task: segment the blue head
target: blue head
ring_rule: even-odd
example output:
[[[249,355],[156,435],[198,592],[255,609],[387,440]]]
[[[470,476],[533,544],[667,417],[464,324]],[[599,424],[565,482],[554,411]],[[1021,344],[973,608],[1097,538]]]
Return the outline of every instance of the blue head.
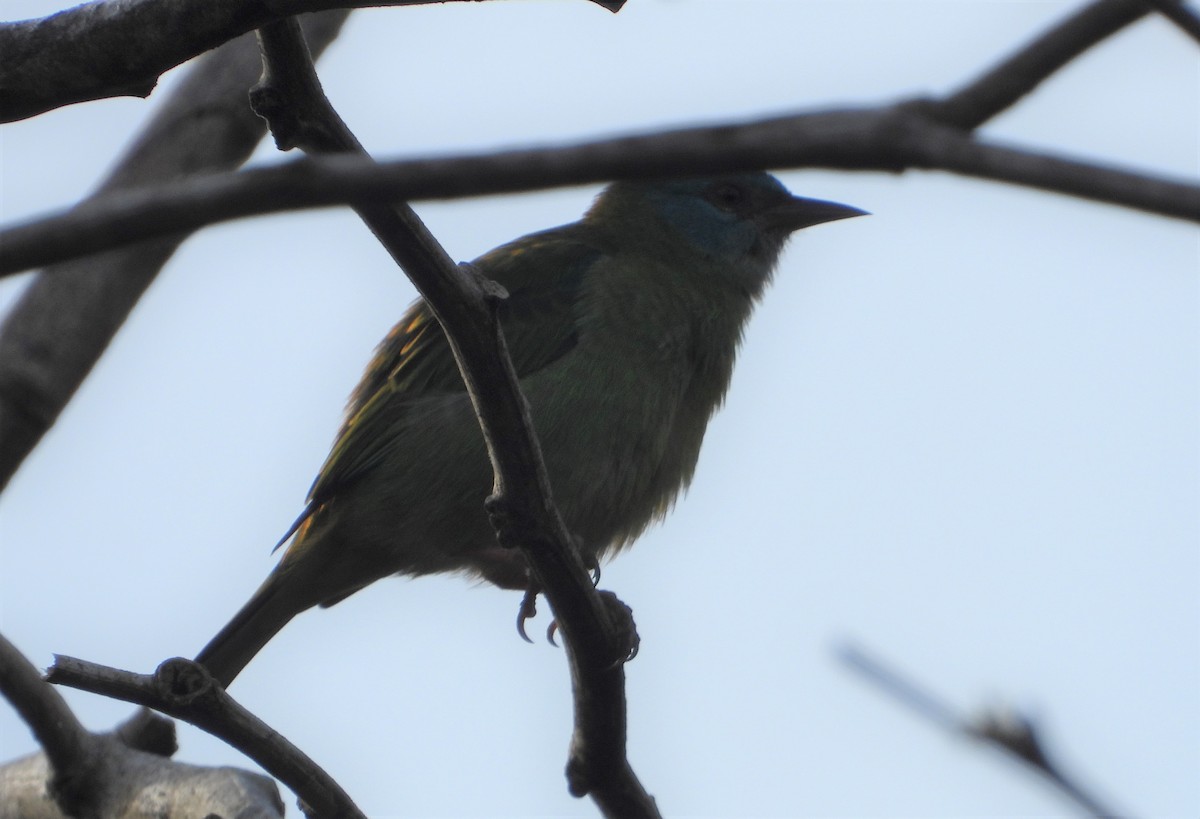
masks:
[[[743,281],[739,283],[756,294],[768,279],[790,234],[800,228],[865,214],[862,210],[836,203],[793,196],[774,176],[761,172],[726,176],[614,183],[602,193],[586,217],[593,223],[610,220],[641,223],[643,237],[646,230],[675,238],[693,252],[722,265],[729,265]]]

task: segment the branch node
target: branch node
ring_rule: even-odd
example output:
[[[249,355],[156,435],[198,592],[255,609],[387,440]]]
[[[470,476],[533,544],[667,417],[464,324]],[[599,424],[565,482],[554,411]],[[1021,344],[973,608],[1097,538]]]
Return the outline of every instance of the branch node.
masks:
[[[496,302],[508,299],[510,294],[504,286],[485,275],[479,267],[471,263],[465,262],[459,262],[458,267],[465,275],[466,279],[481,296],[485,301]]]
[[[590,794],[592,786],[589,772],[590,766],[582,754],[575,753],[574,748],[569,756],[565,771],[565,775],[570,795],[577,798],[582,798]]]
[[[298,104],[294,98],[274,84],[259,83],[249,91],[250,108],[266,122],[279,151],[287,151],[309,144],[328,142],[331,138],[330,132],[324,126],[320,118],[312,116],[306,106]]]
[[[127,747],[167,758],[172,757],[178,749],[175,722],[143,706],[131,717],[117,726],[113,733],[118,740]]]
[[[543,534],[537,529],[536,522],[528,515],[522,514],[506,493],[498,492],[487,497],[483,503],[491,525],[496,534],[497,541],[504,549],[517,549],[522,545],[534,542]]]
[[[1045,753],[1039,734],[1033,721],[1027,716],[1011,708],[989,708],[982,711],[963,724],[962,730],[970,736],[1000,745],[1036,768],[1048,770],[1052,767]]]
[[[219,688],[215,680],[204,667],[191,660],[177,657],[169,659],[160,664],[153,675],[153,684],[155,689],[162,698],[177,708],[191,708],[205,698],[214,698]]]

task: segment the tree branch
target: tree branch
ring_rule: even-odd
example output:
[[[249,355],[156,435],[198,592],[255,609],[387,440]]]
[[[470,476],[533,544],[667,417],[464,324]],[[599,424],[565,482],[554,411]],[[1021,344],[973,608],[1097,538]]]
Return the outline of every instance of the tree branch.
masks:
[[[23,119],[68,104],[116,96],[149,96],[163,72],[223,43],[274,21],[301,13],[370,6],[420,5],[450,0],[172,0],[126,0],[122,2],[92,2],[40,19],[0,24],[0,123]],[[626,0],[591,0],[612,12],[617,12]]]
[[[495,475],[489,509],[503,545],[521,548],[549,601],[566,641],[574,685],[576,720],[567,775],[573,795],[591,795],[608,816],[658,816],[652,801],[626,761],[624,675],[621,664],[629,652],[575,548],[553,500],[539,444],[506,347],[495,307],[501,290],[466,266],[456,266],[409,206],[392,198],[354,205],[357,212],[417,287],[445,330],[480,421]],[[369,168],[374,164],[325,96],[294,21],[282,21],[259,31],[267,71],[252,95],[256,110],[268,120],[280,148],[299,146],[310,152],[346,152],[358,154]]]
[[[163,662],[153,675],[141,675],[65,656],[56,656],[54,664],[47,670],[46,681],[149,707],[192,724],[230,744],[288,786],[316,815],[351,819],[364,816],[351,799],[325,771],[286,739],[240,705],[217,684],[203,667],[190,660],[176,658]]]
[[[96,199],[69,211],[0,231],[0,275],[8,275],[36,265],[224,221],[283,210],[402,200],[439,199],[523,191],[633,177],[729,172],[754,169],[816,167],[897,173],[907,169],[942,170],[1067,194],[1190,221],[1200,221],[1200,186],[1095,164],[986,143],[922,116],[925,101],[888,107],[799,114],[745,124],[695,128],[550,148],[377,163],[351,156],[314,157],[275,167],[193,178],[182,184],[149,187]]]
[[[952,707],[853,644],[843,644],[836,649],[837,658],[846,666],[940,728],[954,735],[984,741],[1043,776],[1091,816],[1106,819],[1129,818],[1129,814],[1115,811],[1068,774],[1063,767],[1050,756],[1034,723],[1030,718],[1012,710],[987,709],[970,718],[958,715]]]
[[[187,232],[171,235],[159,234],[152,243],[123,246],[101,256],[76,259],[45,269],[28,287],[0,325],[0,491],[63,409],[151,282],[185,237]],[[191,174],[237,167],[249,156],[265,131],[265,125],[251,110],[244,95],[261,74],[261,61],[254,39],[249,37],[228,44],[201,59],[152,118],[92,198],[102,201],[125,190],[145,185],[174,184]],[[322,49],[336,36],[348,13],[334,12],[309,17],[306,21],[316,49]]]
[[[1093,46],[1149,13],[1145,3],[1134,0],[1097,0],[1065,19],[977,78],[946,98],[931,104],[928,113],[934,120],[966,130],[973,130],[1014,104],[1057,71]],[[1158,0],[1165,6],[1178,6],[1181,0]]]
[[[8,699],[33,731],[44,751],[0,765],[0,815],[35,819],[61,819],[66,816],[89,817],[160,815],[167,804],[179,815],[216,815],[281,818],[284,811],[275,783],[265,776],[233,768],[208,768],[171,761],[176,748],[173,723],[142,709],[110,733],[91,734],[80,724],[57,691],[43,680],[37,670],[6,640],[0,636],[0,693]]]
[[[1172,22],[1192,39],[1200,43],[1200,15],[1183,0],[1141,0],[1147,5],[1152,7]]]
[[[7,638],[0,635],[0,692],[14,707],[23,720],[29,725],[44,752],[55,775],[55,784],[49,788],[63,812],[68,815],[89,810],[89,798],[92,794],[90,777],[95,746],[94,738],[76,718],[60,694],[44,682],[38,672]]]

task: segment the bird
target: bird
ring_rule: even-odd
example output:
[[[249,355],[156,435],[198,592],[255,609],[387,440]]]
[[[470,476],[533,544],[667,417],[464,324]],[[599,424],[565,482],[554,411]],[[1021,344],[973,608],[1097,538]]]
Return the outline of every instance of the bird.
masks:
[[[793,196],[774,175],[758,172],[706,177],[622,180],[608,184],[579,221],[517,238],[471,263],[508,292],[497,308],[509,353],[532,417],[559,512],[585,560],[594,567],[635,540],[647,526],[663,517],[693,477],[707,424],[724,400],[746,323],[771,279],[789,235],[799,229],[867,213],[839,203]],[[498,545],[484,505],[493,481],[485,444],[446,337],[427,303],[417,299],[379,345],[349,403],[330,453],[311,487],[305,508],[279,544],[289,543],[275,567],[250,599],[194,659],[227,687],[271,638],[298,614],[314,606],[329,607],[383,577],[457,573],[507,589],[529,591],[533,581],[522,553]]]

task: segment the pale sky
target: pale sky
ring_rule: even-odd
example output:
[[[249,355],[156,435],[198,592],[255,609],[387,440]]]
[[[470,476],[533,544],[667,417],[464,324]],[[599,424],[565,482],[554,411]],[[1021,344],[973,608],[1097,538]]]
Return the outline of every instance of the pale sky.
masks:
[[[604,569],[602,584],[632,606],[644,644],[628,671],[631,764],[670,817],[1069,817],[1076,809],[994,752],[941,734],[844,670],[832,655],[838,641],[853,638],[962,709],[1007,703],[1035,714],[1064,763],[1130,816],[1162,818],[1200,816],[1200,288],[1200,233],[1192,224],[946,174],[779,173],[793,192],[858,205],[873,216],[805,230],[792,243],[747,336],[726,407],[710,426],[694,485],[667,520]],[[259,585],[332,440],[345,399],[378,341],[413,297],[412,288],[352,214],[333,210],[253,220],[205,231],[189,241],[156,282],[58,423],[0,498],[0,629],[39,666],[58,652],[147,673],[166,657],[194,654]],[[358,11],[318,68],[332,101],[374,155],[394,157],[505,147],[942,93],[960,85],[1080,3],[754,0],[633,0],[615,17],[587,2],[530,0]],[[485,817],[596,816],[594,805],[568,796],[562,774],[572,722],[567,667],[560,649],[522,643],[512,628],[519,596],[449,578],[382,581],[334,608],[297,617],[231,685],[231,694],[323,764],[371,816]],[[1200,62],[1196,44],[1157,18],[1118,34],[982,131],[987,138],[1194,179],[1200,169]],[[90,189],[163,93],[80,105],[0,128],[0,216],[6,221],[71,204]],[[454,258],[469,259],[508,239],[578,218],[598,189],[584,189],[416,206]],[[253,766],[224,743],[181,725],[180,761]],[[90,728],[105,731],[130,714],[130,706],[67,690],[67,700]],[[36,743],[11,709],[0,708],[0,760],[32,751]],[[44,15],[60,7],[45,0],[2,0],[5,19]],[[21,285],[1,282],[0,305]],[[279,160],[265,144],[255,162]]]

